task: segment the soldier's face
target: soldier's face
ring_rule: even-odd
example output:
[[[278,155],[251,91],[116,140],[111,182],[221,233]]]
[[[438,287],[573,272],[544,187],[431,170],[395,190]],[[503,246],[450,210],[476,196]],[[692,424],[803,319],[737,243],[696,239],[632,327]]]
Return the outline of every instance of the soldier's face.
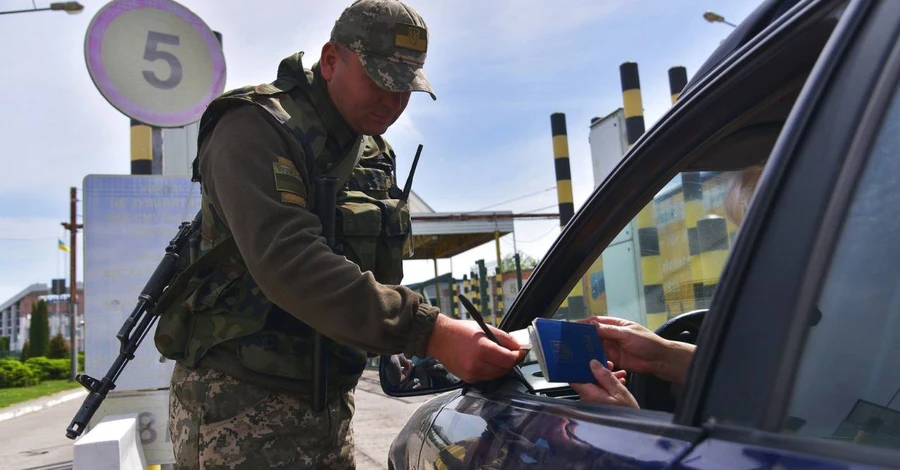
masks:
[[[352,129],[361,134],[368,135],[382,135],[399,118],[409,102],[411,92],[393,92],[380,88],[368,76],[355,53],[347,49],[328,43],[323,47],[320,61],[322,76],[327,82],[330,95],[336,107]]]

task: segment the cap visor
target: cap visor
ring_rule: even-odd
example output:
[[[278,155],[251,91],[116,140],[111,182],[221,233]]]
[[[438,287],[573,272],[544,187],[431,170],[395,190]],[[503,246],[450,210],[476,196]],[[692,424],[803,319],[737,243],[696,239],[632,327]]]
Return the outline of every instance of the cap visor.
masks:
[[[371,79],[381,88],[395,92],[419,91],[428,93],[436,101],[436,96],[427,79],[422,68],[415,65],[378,58],[363,54],[357,54],[364,69]]]

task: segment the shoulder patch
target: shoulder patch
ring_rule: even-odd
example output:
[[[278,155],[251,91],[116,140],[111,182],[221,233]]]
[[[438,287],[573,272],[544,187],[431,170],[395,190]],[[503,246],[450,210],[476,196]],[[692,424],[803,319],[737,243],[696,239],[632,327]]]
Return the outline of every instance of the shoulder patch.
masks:
[[[276,162],[273,162],[273,168],[275,185],[275,189],[281,193],[281,198],[282,202],[294,204],[303,207],[307,207],[306,201],[307,193],[299,172],[293,162],[289,159],[282,157],[278,157]]]
[[[307,208],[308,206],[305,198],[295,194],[287,192],[281,192],[281,201],[284,203],[296,205],[300,207]]]

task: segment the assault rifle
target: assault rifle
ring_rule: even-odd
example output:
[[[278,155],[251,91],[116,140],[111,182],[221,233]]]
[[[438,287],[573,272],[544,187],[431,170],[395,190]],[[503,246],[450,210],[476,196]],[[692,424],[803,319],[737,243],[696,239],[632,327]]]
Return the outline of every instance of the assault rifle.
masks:
[[[70,439],[75,439],[80,436],[110,391],[116,388],[115,383],[129,361],[134,359],[135,352],[157,319],[154,310],[161,295],[171,282],[178,270],[180,258],[188,255],[191,243],[199,232],[201,212],[200,211],[192,222],[182,222],[177,233],[166,248],[164,256],[138,297],[137,305],[122,326],[116,336],[120,343],[119,354],[103,378],[99,380],[85,374],[78,374],[75,379],[90,392],[67,429],[66,436]]]

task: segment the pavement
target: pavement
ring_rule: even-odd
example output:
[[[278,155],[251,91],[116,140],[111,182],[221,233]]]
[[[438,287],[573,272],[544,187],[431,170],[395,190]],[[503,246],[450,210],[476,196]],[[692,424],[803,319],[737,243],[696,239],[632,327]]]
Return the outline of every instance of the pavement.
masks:
[[[73,442],[65,437],[65,430],[86,395],[85,391],[67,391],[51,396],[1,409],[0,418],[0,470],[68,470],[72,468]],[[366,370],[356,390],[356,412],[353,425],[358,470],[387,470],[387,457],[390,445],[411,414],[424,402],[433,396],[401,398],[388,397],[381,392],[377,371]]]

